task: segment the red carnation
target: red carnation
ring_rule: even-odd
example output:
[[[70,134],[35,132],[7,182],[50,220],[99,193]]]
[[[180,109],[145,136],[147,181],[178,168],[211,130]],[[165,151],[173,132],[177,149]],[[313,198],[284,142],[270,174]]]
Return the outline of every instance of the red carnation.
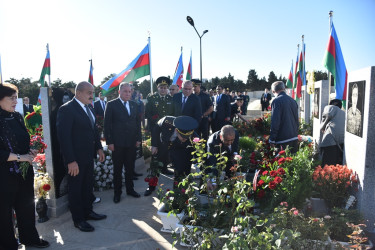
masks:
[[[263,180],[259,180],[257,184],[258,187],[261,187],[265,182]]]
[[[285,154],[285,150],[283,150],[278,153],[280,155],[281,155]]]
[[[264,176],[266,176],[268,173],[268,171],[263,171],[262,174]]]
[[[285,170],[283,168],[279,168],[277,171],[278,174],[281,175],[285,175]]]
[[[271,171],[270,172],[270,176],[273,177],[277,176],[277,172],[273,170]]]
[[[49,191],[51,188],[52,187],[48,184],[44,184],[42,188],[43,188],[44,191]]]
[[[270,182],[269,183],[269,188],[272,190],[276,188],[277,184],[276,182],[272,181]]]
[[[147,176],[144,180],[145,182],[149,182],[150,180],[149,176],[148,178]]]
[[[258,198],[263,198],[265,195],[265,191],[264,190],[260,190],[257,195]]]
[[[276,178],[275,176],[274,182],[278,184],[280,184],[283,180],[281,177],[277,176]]]
[[[283,164],[286,160],[284,157],[282,159],[281,157],[278,161],[279,165]]]

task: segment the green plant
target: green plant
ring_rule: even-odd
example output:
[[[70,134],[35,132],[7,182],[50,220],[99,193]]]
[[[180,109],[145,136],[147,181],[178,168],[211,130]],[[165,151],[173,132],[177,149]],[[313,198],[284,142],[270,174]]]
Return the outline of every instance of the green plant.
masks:
[[[167,189],[164,191],[161,186],[157,192],[160,202],[165,204],[165,208],[168,213],[178,214],[185,210],[186,209],[188,204],[189,196],[186,192],[187,184],[183,183],[179,183],[175,182],[173,190]]]
[[[150,157],[151,157],[151,149],[150,151],[151,143],[151,139],[146,139],[148,140],[143,141],[142,146],[142,148],[144,159],[146,159]]]
[[[257,143],[254,139],[247,136],[244,136],[239,138],[239,148],[247,152],[253,152],[255,150]]]
[[[324,219],[329,229],[331,239],[334,240],[345,242],[349,241],[349,238],[346,236],[351,234],[353,230],[347,226],[347,223],[360,224],[363,220],[362,216],[358,210],[348,210],[340,208],[333,208],[331,211],[330,215],[325,216]]]

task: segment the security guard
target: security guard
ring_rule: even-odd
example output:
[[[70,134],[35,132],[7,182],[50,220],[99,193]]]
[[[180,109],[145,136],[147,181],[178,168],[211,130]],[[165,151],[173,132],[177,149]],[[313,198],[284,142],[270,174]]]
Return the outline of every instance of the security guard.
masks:
[[[172,97],[168,93],[168,88],[170,84],[170,79],[166,77],[162,76],[157,79],[156,82],[158,88],[158,92],[147,97],[147,103],[145,109],[145,117],[147,118],[149,130],[151,133],[157,122],[162,118],[169,115],[172,115],[173,113]],[[162,174],[173,175],[173,173],[167,169],[168,162],[166,158],[163,162],[164,165],[162,169]]]
[[[194,118],[187,116],[181,116],[177,117],[171,116],[167,116],[158,121],[152,133],[151,145],[152,147],[152,154],[158,154],[162,151],[167,153],[162,155],[169,156],[174,167],[175,179],[176,181],[180,181],[190,173],[191,169],[191,163],[193,147],[191,147],[191,138],[198,135],[193,131],[198,127],[198,122]],[[146,196],[153,192],[152,187],[149,187],[145,193]]]
[[[201,91],[201,84],[202,82],[198,79],[192,79],[191,81],[193,82],[194,94],[199,98],[201,102],[202,114],[202,118],[199,124],[199,126],[196,132],[199,136],[207,141],[209,132],[208,116],[209,117],[213,110],[213,104],[211,99],[209,95]]]

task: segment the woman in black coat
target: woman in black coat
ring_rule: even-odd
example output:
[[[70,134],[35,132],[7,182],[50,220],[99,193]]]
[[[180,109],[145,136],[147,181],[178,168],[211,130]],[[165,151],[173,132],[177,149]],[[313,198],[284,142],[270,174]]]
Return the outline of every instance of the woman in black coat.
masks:
[[[41,248],[50,246],[48,242],[39,238],[35,225],[34,179],[33,168],[30,166],[24,179],[19,168],[19,162],[28,162],[31,164],[37,152],[29,149],[30,139],[22,117],[15,109],[17,102],[18,88],[12,84],[0,84],[0,202],[0,249],[10,249],[8,250],[18,249],[18,245],[13,228],[12,213],[12,208],[16,212],[19,236],[20,243],[29,246]]]

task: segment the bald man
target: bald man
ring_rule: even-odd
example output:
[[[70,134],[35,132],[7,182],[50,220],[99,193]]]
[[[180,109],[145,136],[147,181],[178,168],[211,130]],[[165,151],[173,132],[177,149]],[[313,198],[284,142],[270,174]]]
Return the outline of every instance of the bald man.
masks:
[[[87,223],[87,220],[98,220],[105,219],[106,215],[97,214],[92,209],[92,201],[91,201],[93,186],[93,180],[94,158],[99,154],[99,161],[103,162],[105,157],[101,146],[99,134],[95,125],[95,113],[90,104],[92,104],[94,91],[92,84],[85,82],[80,82],[76,87],[76,93],[75,98],[61,106],[58,111],[56,124],[58,140],[65,164],[68,169],[68,194],[69,206],[75,227],[84,232],[89,232],[94,231],[94,227]]]

